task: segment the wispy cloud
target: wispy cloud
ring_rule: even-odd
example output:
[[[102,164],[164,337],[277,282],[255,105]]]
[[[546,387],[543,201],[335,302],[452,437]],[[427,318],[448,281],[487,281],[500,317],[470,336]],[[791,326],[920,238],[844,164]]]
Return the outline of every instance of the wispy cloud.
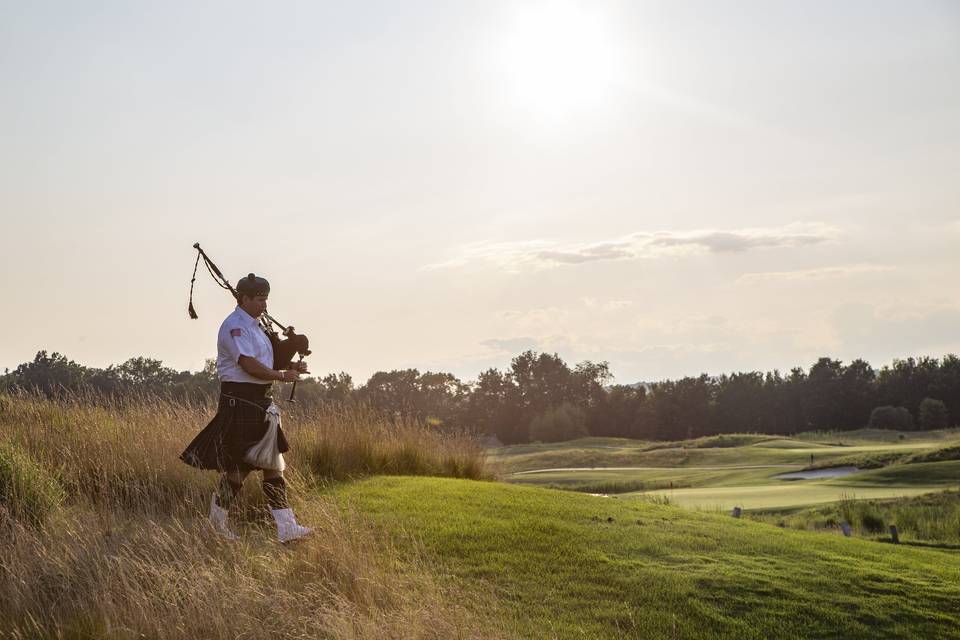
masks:
[[[806,232],[786,228],[778,230],[755,229],[733,232],[712,231],[688,234],[656,235],[649,241],[652,246],[671,247],[698,247],[714,253],[725,253],[742,252],[757,248],[768,247],[797,247],[825,242],[829,236],[822,230]]]
[[[861,275],[884,273],[895,271],[895,267],[885,265],[869,264],[855,264],[853,265],[842,265],[802,270],[748,273],[741,276],[736,280],[736,284],[755,284],[767,282],[794,281],[818,281],[830,279],[838,279]]]
[[[837,229],[821,223],[795,223],[777,228],[747,228],[736,230],[710,230],[638,232],[621,237],[594,243],[566,244],[545,240],[534,240],[514,242],[478,242],[459,247],[451,258],[445,261],[424,265],[423,270],[442,269],[477,264],[486,264],[513,272],[529,269],[539,269],[604,261],[630,260],[709,253],[736,253],[759,249],[799,247],[827,242],[837,236]]]
[[[518,337],[516,338],[508,338],[504,339],[494,338],[485,340],[480,343],[483,346],[498,352],[519,353],[528,350],[540,350],[540,342],[534,338],[528,337]]]

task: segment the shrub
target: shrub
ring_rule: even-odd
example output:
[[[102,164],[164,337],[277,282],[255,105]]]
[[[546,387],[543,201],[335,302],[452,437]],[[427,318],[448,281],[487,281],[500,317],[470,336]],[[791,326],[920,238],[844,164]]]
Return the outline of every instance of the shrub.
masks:
[[[947,428],[949,425],[949,416],[947,408],[944,402],[938,399],[928,397],[921,402],[919,408],[919,423],[922,430],[935,430]]]
[[[43,525],[51,514],[58,510],[65,498],[65,493],[59,482],[24,452],[6,443],[0,443],[0,505],[16,520],[34,525]]]
[[[870,533],[882,533],[884,530],[884,521],[881,515],[869,512],[864,512],[861,516],[861,526],[864,531]]]
[[[531,441],[550,442],[556,442],[584,437],[588,436],[585,414],[582,410],[571,404],[565,403],[557,407],[549,409],[531,421],[529,430]]]
[[[869,428],[878,429],[908,430],[913,428],[913,418],[909,411],[903,407],[896,407],[887,405],[874,408],[871,413],[868,425]]]

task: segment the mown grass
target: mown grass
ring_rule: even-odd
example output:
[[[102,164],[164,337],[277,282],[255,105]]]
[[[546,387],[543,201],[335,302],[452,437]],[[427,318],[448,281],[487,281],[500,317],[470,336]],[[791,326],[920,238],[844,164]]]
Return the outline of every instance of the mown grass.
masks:
[[[653,443],[620,439],[591,438],[556,444],[516,445],[487,451],[487,460],[491,469],[504,478],[519,472],[543,469],[633,467],[679,467],[749,465],[789,465],[817,468],[849,464],[845,460],[858,459],[862,462],[887,456],[895,457],[922,454],[931,449],[944,446],[946,434],[937,432],[942,437],[926,440],[920,438],[868,441],[863,436],[846,444],[830,444],[799,439],[743,434],[736,434],[681,442]]]
[[[781,529],[762,524],[630,500],[617,500],[522,486],[440,479],[379,477],[336,488],[334,495],[342,504],[357,505],[387,530],[407,536],[410,551],[421,550],[463,584],[485,585],[497,596],[496,608],[524,637],[537,638],[943,638],[960,636],[960,556],[952,553]]]
[[[504,475],[526,470],[565,467],[666,466],[678,466],[696,461],[707,461],[718,455],[724,457],[722,452],[715,454],[708,450],[737,448],[779,440],[773,437],[754,434],[725,434],[684,441],[668,442],[650,442],[617,438],[585,438],[559,443],[539,443],[507,446],[488,451],[488,461],[494,470]]]
[[[748,468],[726,467],[702,469],[681,467],[676,468],[592,469],[577,471],[548,471],[515,475],[508,479],[514,483],[595,493],[622,493],[626,491],[601,491],[604,486],[619,486],[631,491],[647,491],[702,487],[749,485],[770,483],[769,477],[780,472],[793,470],[788,468]]]
[[[839,502],[810,508],[774,511],[750,512],[745,517],[771,524],[798,529],[836,533],[843,522],[848,523],[856,535],[881,540],[889,540],[889,525],[896,525],[902,541],[932,544],[950,545],[960,549],[960,491],[954,489],[912,497],[881,500],[860,500],[847,496]]]
[[[234,544],[213,535],[206,527],[206,509],[217,474],[198,471],[180,462],[178,453],[215,412],[212,405],[179,404],[156,398],[113,400],[70,397],[51,400],[28,395],[0,397],[0,483],[6,488],[0,494],[0,635],[5,638],[398,638],[427,639],[509,637],[511,633],[489,617],[466,611],[463,600],[483,601],[485,594],[463,591],[438,578],[427,561],[414,555],[405,567],[398,567],[390,538],[364,518],[308,491],[338,474],[359,476],[383,467],[410,473],[420,472],[483,475],[482,460],[475,445],[458,436],[448,437],[411,422],[376,421],[372,415],[284,415],[284,426],[292,447],[287,475],[292,504],[301,521],[317,529],[317,534],[290,547],[279,546],[256,478],[249,479],[231,519],[243,540]],[[45,489],[42,499],[24,492],[24,486],[39,486],[54,479],[63,493]],[[334,474],[323,462],[325,454],[339,456]],[[361,442],[365,454],[350,458],[351,445]]]

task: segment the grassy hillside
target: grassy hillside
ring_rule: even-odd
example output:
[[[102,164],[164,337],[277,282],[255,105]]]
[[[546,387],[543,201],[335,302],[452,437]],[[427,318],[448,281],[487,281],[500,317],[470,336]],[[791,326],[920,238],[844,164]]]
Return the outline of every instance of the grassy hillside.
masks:
[[[292,545],[278,545],[256,477],[249,479],[230,518],[242,539],[235,544],[210,534],[204,517],[216,475],[189,468],[177,459],[180,450],[212,414],[212,408],[144,398],[115,404],[87,400],[0,396],[0,638],[297,638],[431,640],[497,638],[650,638],[871,637],[879,629],[888,637],[952,637],[960,620],[960,555],[944,549],[922,549],[795,531],[626,498],[616,499],[485,481],[418,476],[487,476],[475,442],[414,423],[381,419],[365,412],[287,413],[284,419],[291,445],[288,475],[293,505],[303,522],[317,528],[317,535]],[[689,454],[694,461],[766,460],[818,447],[807,442],[755,437],[648,448],[644,455],[667,462]],[[687,475],[688,480],[734,488],[759,484],[800,487],[802,483],[773,483],[768,475],[785,469],[753,466],[702,468],[691,465],[653,470]],[[880,470],[858,480],[881,491],[956,473],[957,461],[939,461]],[[593,441],[562,449],[636,448],[636,443]]]
[[[415,556],[418,548],[460,587],[496,595],[496,612],[512,621],[523,637],[550,638],[876,638],[960,638],[960,556],[952,552],[904,547],[775,528],[768,525],[636,501],[605,499],[575,493],[495,483],[444,479],[380,477],[337,488],[334,495],[341,503],[354,505],[387,530],[407,538],[407,551]]]
[[[430,566],[414,557],[400,571],[389,539],[358,513],[345,513],[309,489],[334,479],[383,472],[482,475],[482,459],[474,442],[445,437],[419,424],[380,420],[369,413],[344,411],[304,415],[288,412],[283,420],[292,448],[287,476],[294,508],[303,522],[318,528],[317,535],[291,546],[279,546],[257,477],[249,478],[230,520],[243,539],[234,544],[210,533],[205,517],[217,474],[192,469],[177,459],[182,449],[215,412],[212,406],[189,406],[155,398],[126,399],[122,404],[79,398],[56,400],[0,394],[0,638],[117,639],[147,638],[164,640],[257,638],[398,639],[448,640],[510,636],[485,616],[467,614],[462,602],[477,602],[482,594],[457,592],[434,577]]]

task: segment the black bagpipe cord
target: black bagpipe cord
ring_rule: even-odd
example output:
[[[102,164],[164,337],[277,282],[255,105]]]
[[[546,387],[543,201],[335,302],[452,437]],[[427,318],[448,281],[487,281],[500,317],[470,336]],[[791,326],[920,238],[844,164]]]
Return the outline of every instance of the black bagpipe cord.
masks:
[[[196,247],[198,252],[191,280],[188,308],[188,314],[191,319],[198,319],[192,300],[197,271],[199,263],[202,257],[206,268],[217,285],[226,290],[236,297],[236,292],[220,271],[206,256],[199,247]]]

